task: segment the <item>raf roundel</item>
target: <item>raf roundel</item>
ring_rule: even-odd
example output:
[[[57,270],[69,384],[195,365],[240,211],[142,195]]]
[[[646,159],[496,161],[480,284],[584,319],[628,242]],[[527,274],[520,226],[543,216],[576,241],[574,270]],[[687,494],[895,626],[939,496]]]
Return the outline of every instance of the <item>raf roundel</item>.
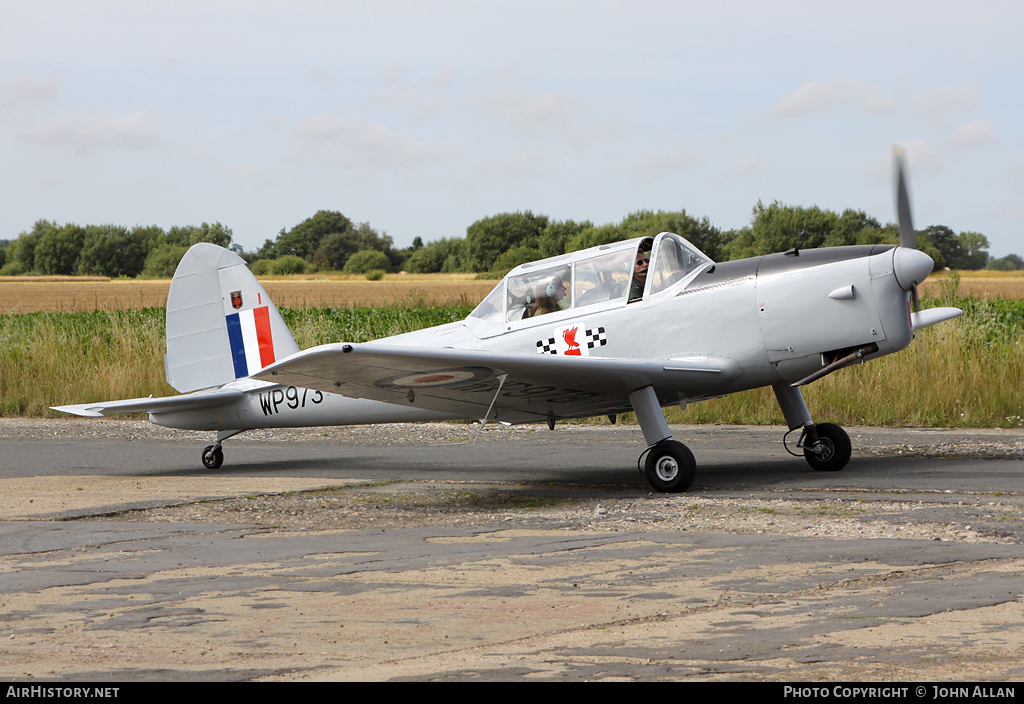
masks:
[[[381,388],[394,388],[409,389],[451,386],[467,382],[479,381],[490,377],[493,372],[489,369],[477,367],[460,368],[436,370],[396,376],[387,378],[378,381],[374,384]]]

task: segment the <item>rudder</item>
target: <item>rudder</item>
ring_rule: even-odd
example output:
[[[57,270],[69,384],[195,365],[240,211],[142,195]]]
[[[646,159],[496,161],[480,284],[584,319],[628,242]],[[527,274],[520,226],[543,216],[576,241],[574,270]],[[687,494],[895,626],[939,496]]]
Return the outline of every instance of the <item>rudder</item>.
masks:
[[[177,267],[168,294],[166,318],[166,345],[165,367],[168,384],[183,393],[220,385],[255,373],[264,367],[299,350],[287,327],[270,298],[239,256],[215,244],[201,243],[190,248]]]

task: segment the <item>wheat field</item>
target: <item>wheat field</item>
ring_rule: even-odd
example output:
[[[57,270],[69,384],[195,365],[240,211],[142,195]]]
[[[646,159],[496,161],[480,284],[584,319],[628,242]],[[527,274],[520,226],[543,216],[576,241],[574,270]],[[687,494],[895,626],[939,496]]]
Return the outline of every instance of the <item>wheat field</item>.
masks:
[[[259,279],[278,307],[296,308],[411,307],[428,307],[458,305],[476,305],[497,283],[492,280],[477,280],[470,274],[389,274],[379,281],[371,282],[360,276],[332,273],[328,274],[266,277]],[[137,310],[165,306],[170,280],[112,280],[101,277],[0,277],[0,313],[65,312],[85,312],[101,310]],[[960,294],[968,297],[983,300],[1024,298],[1024,272],[958,272]],[[921,287],[922,297],[937,297],[952,273],[944,272],[932,276]]]
[[[260,281],[278,307],[301,308],[405,306],[410,307],[429,307],[453,305],[476,305],[496,285],[496,281],[476,280],[470,275],[416,275],[404,276],[394,273],[377,282],[354,276],[316,279],[305,277],[269,277]],[[165,307],[170,280],[112,280],[95,277],[80,280],[76,277],[41,277],[26,281],[21,277],[3,277],[0,281],[0,313],[67,312],[87,312],[101,310],[139,310],[150,307]]]

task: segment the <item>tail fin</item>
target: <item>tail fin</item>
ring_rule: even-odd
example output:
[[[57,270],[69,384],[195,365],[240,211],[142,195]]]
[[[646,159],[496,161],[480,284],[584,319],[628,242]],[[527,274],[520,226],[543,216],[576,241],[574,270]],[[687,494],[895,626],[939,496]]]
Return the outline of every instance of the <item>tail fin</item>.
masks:
[[[171,284],[167,300],[165,369],[168,383],[181,393],[219,385],[253,374],[272,363],[298,351],[295,341],[269,296],[238,255],[212,244],[201,243],[191,247],[179,263]]]

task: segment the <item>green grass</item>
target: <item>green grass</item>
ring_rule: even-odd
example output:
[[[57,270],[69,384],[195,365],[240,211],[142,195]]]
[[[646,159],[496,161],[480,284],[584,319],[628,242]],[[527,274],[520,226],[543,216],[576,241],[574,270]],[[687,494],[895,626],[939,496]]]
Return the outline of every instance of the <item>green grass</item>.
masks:
[[[290,328],[299,347],[303,349],[317,345],[335,342],[363,342],[461,320],[467,317],[473,306],[433,307],[327,308],[281,309],[282,317]]]
[[[965,316],[922,330],[911,347],[900,353],[840,371],[802,389],[815,419],[849,425],[988,427],[1022,427],[1024,414],[1024,300],[980,300],[957,298],[948,290],[942,300],[924,301],[925,306],[954,305],[964,308]],[[0,416],[54,417],[48,406],[175,393],[164,381],[164,309],[0,315]],[[281,309],[282,314],[301,348],[337,341],[360,342],[463,319],[470,312],[470,306],[413,307]],[[666,408],[669,422],[706,423],[780,424],[784,421],[771,389],[760,389],[691,405],[685,410]]]

